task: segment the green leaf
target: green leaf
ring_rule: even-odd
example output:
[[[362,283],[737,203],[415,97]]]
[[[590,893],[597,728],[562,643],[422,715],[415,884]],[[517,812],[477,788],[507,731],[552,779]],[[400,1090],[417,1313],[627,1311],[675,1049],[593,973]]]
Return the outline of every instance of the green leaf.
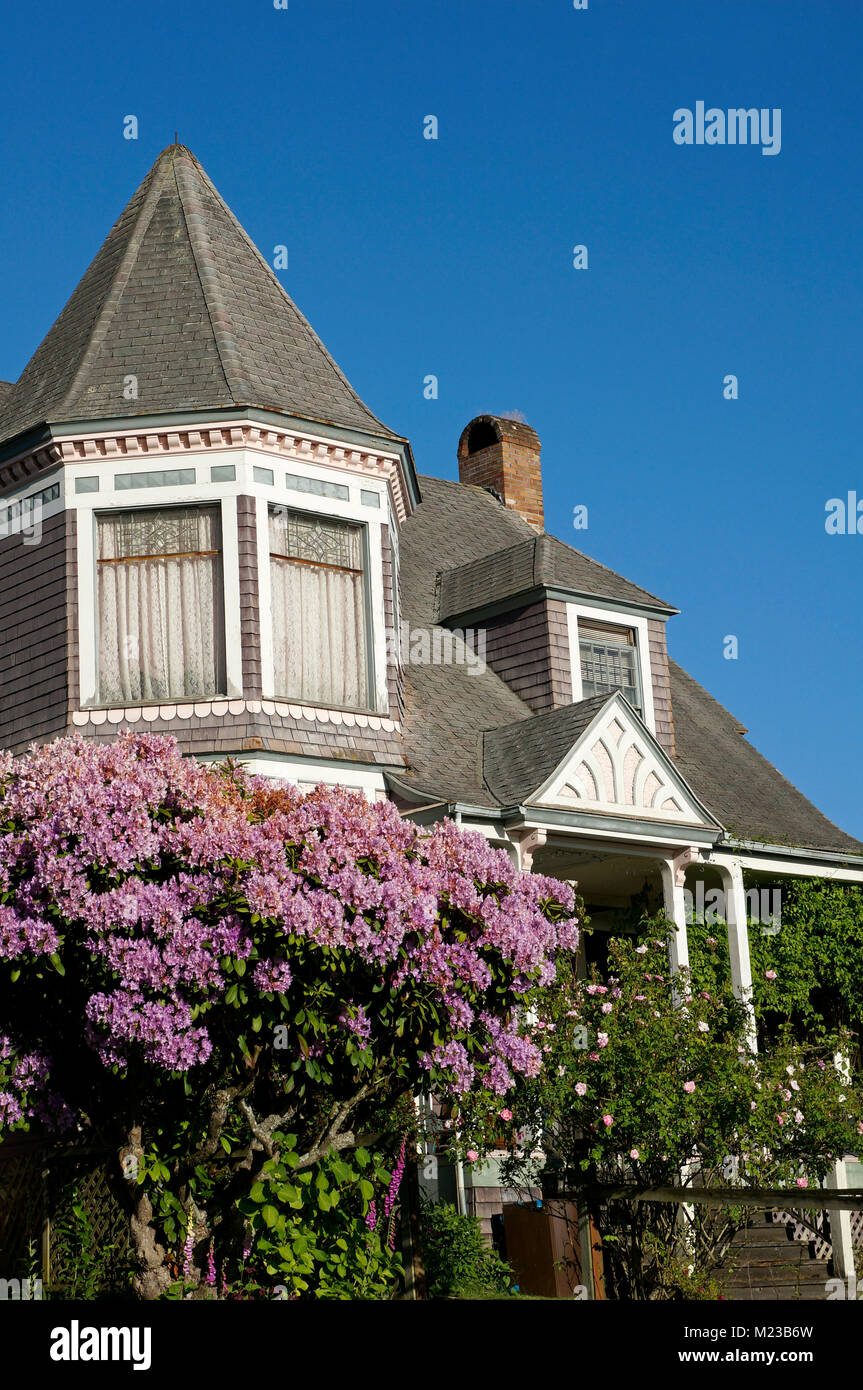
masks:
[[[59,954],[55,952],[49,958],[50,962],[58,974],[65,977],[65,968],[60,958]]]
[[[264,1221],[268,1227],[273,1228],[279,1223],[279,1214],[277,1208],[271,1204],[266,1204],[262,1209],[261,1214]]]

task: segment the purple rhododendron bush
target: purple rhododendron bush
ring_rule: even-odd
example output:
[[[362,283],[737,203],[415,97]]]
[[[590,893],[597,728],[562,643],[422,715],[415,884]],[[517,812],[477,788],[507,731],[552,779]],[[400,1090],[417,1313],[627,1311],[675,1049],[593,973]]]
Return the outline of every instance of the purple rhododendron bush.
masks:
[[[84,1143],[109,1150],[108,1179],[130,1222],[133,1291],[142,1298],[234,1293],[280,1285],[289,1297],[389,1297],[397,1283],[396,1214],[406,1148],[415,1129],[413,1093],[434,1092],[480,1118],[500,1111],[518,1078],[538,1077],[544,1054],[525,1023],[526,1005],[554,981],[559,964],[578,945],[573,895],[566,884],[516,871],[506,854],[447,822],[428,831],[401,819],[394,807],[343,790],[319,788],[306,795],[249,777],[235,768],[211,769],[181,757],[172,739],[128,733],[103,746],[68,738],[0,763],[0,1135],[38,1125],[56,1146]]]

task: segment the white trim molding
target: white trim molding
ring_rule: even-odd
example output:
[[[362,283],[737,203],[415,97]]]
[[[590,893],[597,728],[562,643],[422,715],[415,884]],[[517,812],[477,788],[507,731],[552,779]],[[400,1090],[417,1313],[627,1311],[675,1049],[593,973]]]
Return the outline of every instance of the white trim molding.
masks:
[[[653,735],[656,730],[650,660],[648,630],[648,619],[641,615],[626,611],[616,612],[610,615],[609,609],[590,606],[579,601],[569,601],[566,606],[573,703],[579,703],[583,697],[578,628],[578,618],[608,624],[610,620],[616,625],[633,628],[636,636],[636,650],[643,707],[643,721]]]
[[[703,807],[676,767],[620,693],[611,695],[549,778],[530,796],[529,803],[551,808],[598,812],[690,825],[718,827],[718,823]]]

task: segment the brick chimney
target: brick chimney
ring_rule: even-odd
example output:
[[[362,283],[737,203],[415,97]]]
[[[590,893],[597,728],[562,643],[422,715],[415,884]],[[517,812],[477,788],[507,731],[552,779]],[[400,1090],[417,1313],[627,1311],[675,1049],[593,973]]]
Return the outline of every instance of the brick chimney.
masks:
[[[540,454],[541,446],[536,432],[524,421],[489,415],[480,415],[471,420],[462,433],[458,447],[459,478],[461,482],[492,489],[500,495],[506,506],[512,508],[537,529],[542,530],[544,525]]]

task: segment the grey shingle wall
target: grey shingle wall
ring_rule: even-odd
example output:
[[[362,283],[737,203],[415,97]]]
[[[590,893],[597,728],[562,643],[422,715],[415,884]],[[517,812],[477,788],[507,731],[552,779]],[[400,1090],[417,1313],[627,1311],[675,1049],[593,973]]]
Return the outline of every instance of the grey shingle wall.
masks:
[[[400,642],[400,635],[395,629],[394,584],[395,580],[392,545],[388,525],[382,525],[381,530],[382,564],[385,622],[387,633],[394,634],[388,648],[387,677],[387,686],[390,717],[399,720],[403,719],[405,706],[404,673],[401,663],[393,658]]]
[[[42,522],[42,538],[38,544],[26,544],[22,533],[0,539],[0,729],[0,746],[20,753],[31,741],[44,741],[63,731],[67,721],[69,702],[68,672],[70,620],[75,613],[67,594],[67,546],[75,544],[68,513],[61,513]]]
[[[542,600],[514,612],[492,619],[483,624],[486,634],[486,659],[488,664],[527,705],[537,713],[572,701],[565,603]]]
[[[245,699],[261,698],[262,688],[257,540],[256,500],[248,496],[239,496],[237,500],[237,512],[243,690]]]
[[[672,757],[675,751],[674,730],[665,623],[660,620],[649,619],[648,624],[648,640],[657,740]]]
[[[551,600],[546,603],[548,630],[548,648],[554,707],[572,704],[573,697],[567,611],[567,605],[559,600]]]
[[[112,740],[120,730],[131,727],[138,732],[175,735],[183,752],[195,755],[214,753],[248,758],[262,752],[272,752],[298,757],[345,760],[396,768],[403,765],[398,733],[319,722],[246,711],[240,714],[194,716],[188,719],[158,719],[150,722],[140,719],[132,725],[124,723],[97,726],[87,725],[81,731],[86,738],[102,742]]]

